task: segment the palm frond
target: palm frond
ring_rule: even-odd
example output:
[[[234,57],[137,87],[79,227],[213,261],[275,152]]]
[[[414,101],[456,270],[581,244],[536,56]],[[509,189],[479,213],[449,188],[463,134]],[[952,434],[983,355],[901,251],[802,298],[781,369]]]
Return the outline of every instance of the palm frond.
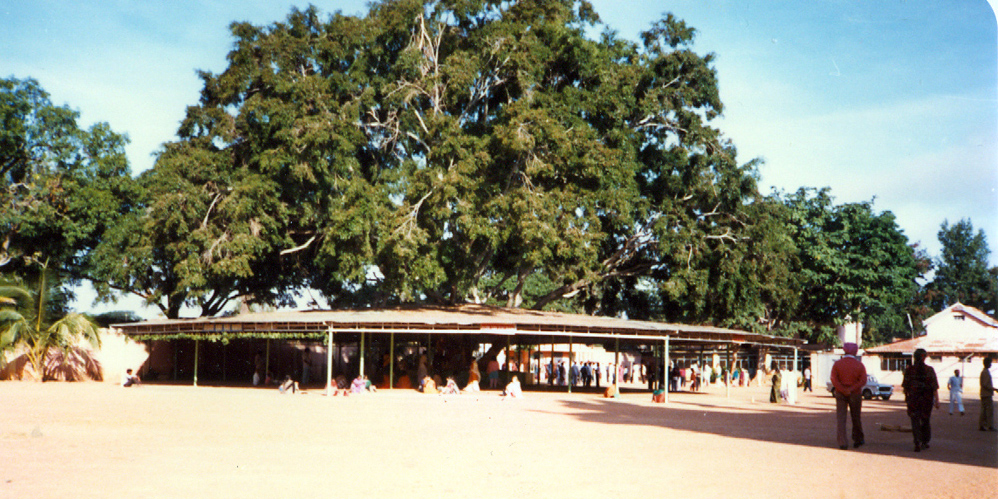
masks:
[[[13,347],[17,344],[26,340],[32,336],[33,330],[29,321],[19,313],[11,310],[4,310],[0,309],[0,352],[1,352]]]
[[[28,307],[33,301],[33,297],[30,291],[22,287],[18,286],[4,285],[6,286],[0,286],[0,306],[7,307],[13,306],[16,307]]]
[[[54,346],[63,350],[74,347],[77,342],[81,340],[86,340],[93,346],[98,349],[101,345],[98,326],[88,317],[82,314],[76,313],[71,313],[55,322],[49,327],[47,336]]]

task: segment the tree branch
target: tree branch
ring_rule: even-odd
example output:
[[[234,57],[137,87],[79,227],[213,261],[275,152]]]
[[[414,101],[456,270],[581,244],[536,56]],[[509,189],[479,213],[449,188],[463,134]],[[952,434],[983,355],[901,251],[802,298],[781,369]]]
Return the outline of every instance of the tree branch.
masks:
[[[314,242],[318,235],[314,235],[304,243],[296,247],[291,248],[283,250],[278,254],[282,256],[300,251],[306,249]]]

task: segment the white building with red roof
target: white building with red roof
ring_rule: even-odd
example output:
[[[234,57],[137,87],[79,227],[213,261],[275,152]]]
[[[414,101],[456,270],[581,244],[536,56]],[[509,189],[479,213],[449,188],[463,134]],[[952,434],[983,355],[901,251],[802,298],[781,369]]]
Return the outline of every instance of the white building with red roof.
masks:
[[[965,380],[965,388],[977,390],[983,359],[987,355],[998,356],[998,321],[976,308],[957,303],[924,320],[925,334],[916,338],[903,340],[867,349],[866,355],[879,357],[879,378],[883,382],[899,385],[902,381],[904,368],[910,364],[913,352],[919,348],[925,349],[928,355],[926,362],[934,368],[939,378],[941,387],[945,390],[946,382],[955,370],[960,370]]]

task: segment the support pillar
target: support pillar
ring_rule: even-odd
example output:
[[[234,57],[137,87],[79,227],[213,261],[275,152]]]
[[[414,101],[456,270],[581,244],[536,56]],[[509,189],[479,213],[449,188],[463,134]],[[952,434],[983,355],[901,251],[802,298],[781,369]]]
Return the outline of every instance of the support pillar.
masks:
[[[360,334],[359,353],[359,370],[358,377],[363,377],[364,374],[365,360],[364,350],[365,346],[365,333],[361,332]]]
[[[664,340],[664,370],[665,374],[664,378],[666,382],[664,396],[665,394],[665,402],[669,404],[670,398],[670,388],[671,378],[670,380],[671,373],[669,369],[670,361],[669,336],[666,336]]]
[[[573,340],[571,334],[569,337],[569,347],[567,375],[568,387],[568,394],[572,393],[573,379],[572,377],[573,373]]]
[[[270,343],[270,339],[266,339],[266,344],[265,369],[266,372],[262,373],[264,381],[268,378],[270,373],[269,365]]]
[[[394,359],[395,361],[394,348],[395,344],[394,339],[394,331],[390,335],[390,352],[389,375],[389,389],[393,389],[394,377]]]
[[[619,336],[615,335],[614,360],[615,360],[614,365],[613,381],[614,391],[614,398],[620,398],[619,381],[620,368],[619,357]]]
[[[510,367],[511,353],[511,336],[506,336],[507,341],[506,342],[505,356],[504,360],[506,376],[504,383],[510,383],[512,374]],[[505,384],[502,386],[505,387]]]
[[[554,358],[555,346],[554,337],[552,336],[551,350],[550,359],[551,371],[549,379],[549,384],[556,387],[557,380],[557,376],[555,363]]]
[[[326,396],[331,396],[332,371],[333,349],[333,330],[331,326],[327,328],[327,347],[326,380]]]
[[[725,382],[725,386],[726,398],[730,398],[730,392],[731,372],[732,368],[731,363],[731,352],[730,345],[728,345],[725,350],[726,355]]]
[[[197,387],[198,379],[199,355],[199,340],[195,340],[195,346],[194,365],[193,382],[193,386]]]

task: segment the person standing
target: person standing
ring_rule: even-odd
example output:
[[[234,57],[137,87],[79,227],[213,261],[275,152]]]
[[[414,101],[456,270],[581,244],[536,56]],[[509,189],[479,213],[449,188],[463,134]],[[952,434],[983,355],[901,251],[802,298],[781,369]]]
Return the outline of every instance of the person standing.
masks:
[[[494,389],[498,387],[499,374],[500,366],[498,362],[497,358],[493,357],[487,364],[487,375],[489,387],[490,389]]]
[[[803,372],[804,380],[804,386],[802,391],[811,391],[813,394],[812,383],[812,375],[811,370],[808,365]]]
[[[310,380],[310,374],[312,365],[311,352],[311,348],[307,347],[302,351],[302,378],[301,385],[307,385]]]
[[[963,379],[962,378],[959,370],[955,370],[954,375],[949,378],[947,385],[949,392],[949,413],[952,417],[954,410],[954,405],[956,405],[962,417],[964,414],[964,406],[962,400]]]
[[[778,365],[774,362],[771,367],[773,372],[770,396],[770,403],[778,403],[780,399],[780,392],[782,384],[782,376]]]
[[[904,391],[908,415],[911,420],[914,443],[914,451],[918,452],[923,449],[928,449],[931,438],[931,431],[930,420],[933,407],[938,409],[939,405],[938,396],[938,381],[934,369],[925,364],[926,350],[919,348],[914,353],[914,364],[905,369],[902,386]]]
[[[834,387],[834,394],[836,401],[837,433],[837,439],[839,447],[844,450],[848,448],[846,436],[846,417],[848,412],[851,417],[852,425],[852,438],[855,449],[866,443],[861,423],[862,389],[866,382],[867,376],[865,367],[856,356],[858,352],[858,344],[849,342],[843,345],[845,355],[833,364],[831,372],[831,381]]]
[[[424,354],[419,357],[416,377],[417,381],[418,390],[423,391],[424,389],[425,381],[428,377],[428,368],[427,364],[428,360],[426,355]]]
[[[992,359],[989,354],[983,361],[983,369],[980,378],[980,386],[981,408],[979,423],[979,429],[982,431],[995,431],[993,409],[993,398],[994,388],[990,368],[992,364]]]
[[[265,374],[265,363],[263,353],[261,350],[258,350],[254,357],[254,373],[252,378],[252,382],[253,386],[259,386],[263,382],[263,378]]]

